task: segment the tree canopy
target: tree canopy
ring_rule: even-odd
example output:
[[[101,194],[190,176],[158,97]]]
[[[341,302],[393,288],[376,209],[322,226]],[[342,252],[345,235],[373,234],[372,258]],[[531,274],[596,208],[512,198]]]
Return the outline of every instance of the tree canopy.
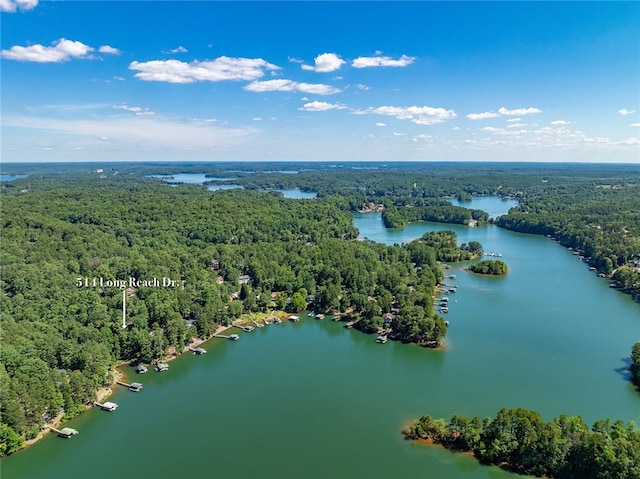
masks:
[[[43,422],[64,412],[70,418],[96,399],[96,390],[110,382],[112,365],[125,361],[135,363],[161,360],[170,348],[180,352],[193,337],[207,338],[219,324],[228,324],[244,313],[287,307],[296,312],[308,307],[308,297],[313,297],[313,308],[346,313],[354,319],[374,320],[392,309],[398,311],[392,327],[398,339],[432,345],[440,344],[446,332],[443,320],[433,311],[433,289],[441,279],[437,235],[430,244],[420,239],[414,244],[389,246],[358,240],[351,215],[328,200],[292,200],[277,194],[254,191],[210,191],[190,186],[172,187],[139,177],[77,175],[32,179],[26,191],[4,190],[2,227],[0,322],[3,346],[0,350],[2,453],[10,453],[37,434]],[[127,329],[122,328],[122,289],[127,289]],[[456,237],[446,234],[450,254]]]
[[[427,414],[405,429],[404,434],[408,439],[427,439],[456,451],[470,451],[483,463],[496,465],[518,473],[560,479],[640,479],[640,434],[634,422],[626,424],[620,420],[613,422],[608,419],[597,421],[590,429],[579,416],[559,416],[546,423],[539,413],[521,408],[510,409],[504,408],[492,419],[454,415],[448,423],[443,419],[434,419]]]

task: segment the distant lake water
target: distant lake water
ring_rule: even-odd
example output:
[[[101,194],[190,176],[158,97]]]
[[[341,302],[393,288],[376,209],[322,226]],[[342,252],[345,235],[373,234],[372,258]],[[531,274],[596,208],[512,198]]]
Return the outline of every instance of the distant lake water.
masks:
[[[279,189],[274,191],[281,192],[285,198],[302,199],[312,199],[317,198],[317,192],[310,192],[302,191],[296,188],[294,189]]]
[[[166,175],[152,175],[149,177],[161,179],[172,185],[181,184],[197,184],[202,185],[207,181],[229,181],[235,179],[231,177],[227,178],[221,177],[206,177],[205,174],[185,173],[180,174]],[[317,192],[306,192],[296,189],[284,189],[274,190],[283,193],[285,198],[304,199],[317,198]],[[226,184],[222,185],[208,185],[207,190],[212,191],[234,189],[243,189],[243,185],[231,184]],[[297,171],[282,170],[276,173],[297,174]]]
[[[51,435],[31,448],[2,460],[2,479],[79,478],[106,479],[114,477],[161,478],[190,477],[252,478],[385,479],[394,478],[491,479],[522,478],[494,467],[484,467],[468,456],[403,440],[402,426],[424,414],[448,419],[454,414],[493,416],[502,407],[523,407],[539,411],[546,420],[561,414],[581,415],[589,425],[602,418],[640,421],[640,395],[630,384],[626,370],[631,345],[640,338],[640,305],[611,288],[572,253],[548,238],[507,231],[492,225],[480,228],[424,222],[413,223],[401,230],[385,230],[379,213],[353,215],[361,236],[389,244],[407,242],[429,231],[454,230],[460,242],[480,241],[486,250],[501,253],[510,270],[507,277],[496,278],[467,274],[463,264],[453,264],[446,282],[459,287],[450,297],[449,327],[446,349],[436,351],[391,341],[383,345],[375,343],[375,336],[344,328],[343,324],[301,316],[300,323],[285,322],[242,334],[238,342],[215,339],[205,344],[208,354],[201,356],[186,354],[170,364],[169,371],[138,376],[129,369],[130,380],[144,382],[144,390],[138,394],[119,388],[111,399],[120,405],[114,413],[94,409],[67,424],[81,433],[68,441]],[[496,198],[495,213],[501,215],[507,205]]]
[[[473,202],[461,202],[456,199],[448,199],[454,206],[458,206],[482,210],[488,213],[490,218],[496,218],[501,215],[507,214],[510,208],[517,206],[518,202],[516,200],[508,199],[500,199],[495,197],[485,196],[478,196],[473,198]]]
[[[12,181],[20,178],[24,178],[26,176],[18,175],[0,175],[0,181]]]

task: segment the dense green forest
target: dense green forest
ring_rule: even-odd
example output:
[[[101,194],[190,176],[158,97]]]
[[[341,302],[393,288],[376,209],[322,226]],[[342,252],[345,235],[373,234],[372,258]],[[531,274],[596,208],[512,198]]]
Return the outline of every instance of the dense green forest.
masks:
[[[454,415],[448,423],[443,419],[434,419],[427,414],[406,428],[404,433],[407,438],[428,440],[452,450],[464,452],[470,451],[483,463],[496,465],[518,473],[560,479],[640,479],[640,434],[634,422],[626,424],[621,421],[612,422],[608,419],[597,421],[590,429],[579,416],[559,416],[546,423],[537,412],[518,408],[500,410],[493,419]]]
[[[396,162],[389,164],[286,164],[277,169],[270,165],[246,164],[233,170],[233,180],[211,180],[211,184],[239,184],[248,189],[271,189],[294,188],[317,192],[319,197],[329,199],[341,209],[357,211],[371,204],[382,205],[385,224],[389,227],[400,227],[411,221],[423,220],[465,224],[477,219],[479,227],[487,222],[487,213],[453,206],[443,198],[458,198],[466,201],[474,196],[491,195],[518,200],[519,206],[496,220],[499,226],[516,231],[551,236],[567,247],[578,250],[587,263],[603,275],[611,278],[614,286],[640,300],[640,169],[637,165],[535,164],[491,163],[469,164],[435,163],[421,164]],[[205,170],[212,177],[229,177],[229,169]]]
[[[561,244],[574,249],[582,255],[586,261],[604,275],[611,277],[615,286],[639,298],[640,291],[640,183],[619,178],[614,181],[599,181],[533,189],[521,196],[519,206],[497,220],[499,226],[521,232],[547,235],[556,238]]]
[[[406,245],[389,246],[359,240],[350,214],[326,200],[288,200],[277,194],[249,191],[221,191],[213,193],[196,187],[172,187],[139,177],[66,176],[31,179],[26,189],[6,188],[2,197],[2,271],[0,377],[3,386],[0,394],[2,454],[19,449],[24,438],[33,438],[45,421],[63,412],[70,418],[95,399],[96,390],[111,381],[112,365],[123,362],[150,362],[162,358],[170,348],[180,352],[192,337],[207,337],[219,324],[227,324],[245,312],[306,307],[308,301],[319,310],[344,313],[351,319],[376,323],[385,314],[392,318],[391,338],[433,346],[440,344],[446,333],[445,321],[433,311],[433,290],[443,277],[438,258],[457,254],[456,236],[450,232],[433,234]],[[121,327],[122,289],[129,287],[127,329]],[[250,282],[240,285],[238,280],[244,275]]]
[[[492,275],[497,275],[499,276],[508,274],[508,265],[504,262],[500,260],[482,260],[482,261],[469,265],[468,270],[475,273],[479,274]]]
[[[487,224],[489,218],[487,213],[480,210],[454,206],[449,202],[445,200],[431,199],[425,200],[417,200],[410,205],[400,206],[390,206],[385,209],[382,215],[384,223],[387,228],[400,228],[413,221],[429,221],[458,224],[474,225],[481,226]]]

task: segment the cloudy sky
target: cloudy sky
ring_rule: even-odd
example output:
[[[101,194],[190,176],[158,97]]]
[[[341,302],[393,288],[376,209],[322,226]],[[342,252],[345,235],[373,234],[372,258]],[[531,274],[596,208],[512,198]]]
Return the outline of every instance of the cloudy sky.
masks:
[[[454,160],[615,162],[640,163],[640,2],[627,2],[297,2],[43,1],[33,0],[1,0],[1,155],[6,162],[136,160]]]

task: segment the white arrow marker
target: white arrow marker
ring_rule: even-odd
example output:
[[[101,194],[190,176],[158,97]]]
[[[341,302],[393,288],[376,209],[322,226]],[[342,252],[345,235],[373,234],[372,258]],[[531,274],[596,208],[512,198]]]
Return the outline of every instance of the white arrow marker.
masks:
[[[122,316],[123,314],[122,321],[122,328],[125,329],[126,329],[127,325],[126,324],[126,290],[123,290],[123,297]]]

